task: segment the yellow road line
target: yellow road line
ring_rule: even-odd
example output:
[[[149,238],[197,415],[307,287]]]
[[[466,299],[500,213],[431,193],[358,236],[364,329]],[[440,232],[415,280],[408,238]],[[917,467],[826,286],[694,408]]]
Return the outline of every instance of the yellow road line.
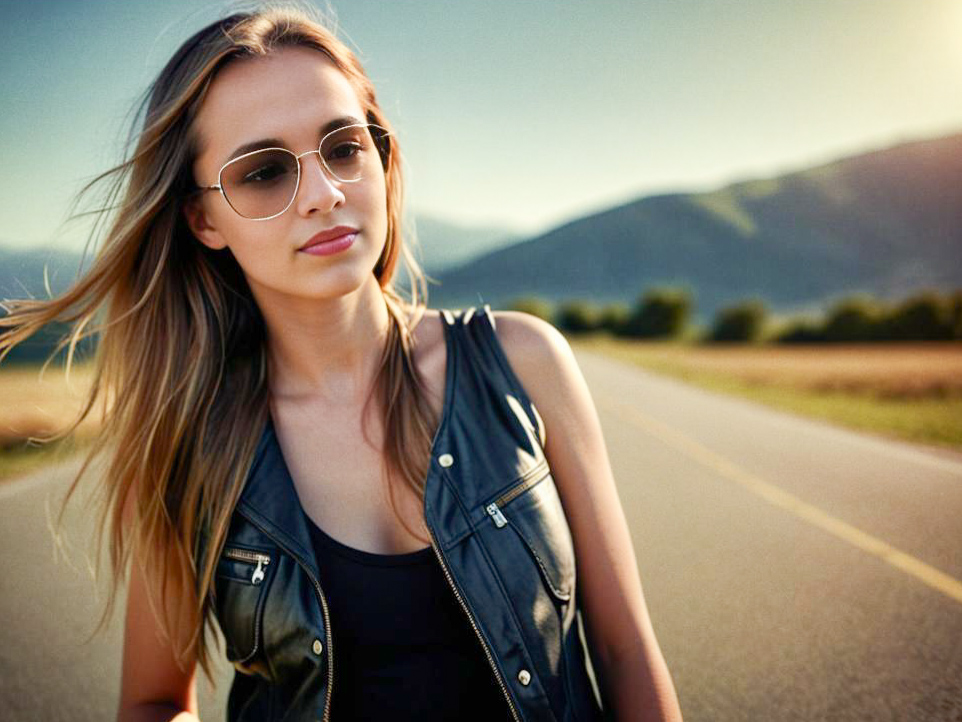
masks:
[[[962,603],[962,582],[877,538],[831,515],[772,484],[740,468],[722,456],[697,443],[676,430],[624,403],[600,399],[604,407],[620,415],[650,434],[693,457],[725,478],[742,486],[772,504],[788,511],[799,518],[876,557],[958,602]]]

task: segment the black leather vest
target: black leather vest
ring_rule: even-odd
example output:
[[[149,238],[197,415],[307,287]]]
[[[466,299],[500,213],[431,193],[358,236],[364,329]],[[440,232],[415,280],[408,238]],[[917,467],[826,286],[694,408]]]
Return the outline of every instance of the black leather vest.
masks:
[[[454,312],[442,310],[447,351],[446,391],[442,416],[433,443],[424,508],[433,548],[451,589],[471,624],[517,721],[594,721],[604,718],[586,666],[583,626],[579,629],[574,546],[564,511],[543,450],[543,422],[512,370],[496,336],[489,306]],[[226,655],[237,669],[228,700],[228,722],[279,720],[328,720],[331,687],[337,683],[337,653],[332,647],[329,614],[306,522],[271,422],[267,422],[215,570],[215,612],[226,642]]]

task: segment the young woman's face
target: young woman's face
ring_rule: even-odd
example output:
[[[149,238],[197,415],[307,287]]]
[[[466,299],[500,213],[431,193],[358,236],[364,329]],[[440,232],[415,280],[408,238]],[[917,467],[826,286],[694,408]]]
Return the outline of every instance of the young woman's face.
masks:
[[[338,297],[355,290],[370,277],[385,244],[387,231],[386,184],[380,159],[375,151],[365,164],[362,180],[342,183],[324,171],[317,153],[302,156],[299,187],[293,202],[283,214],[268,220],[255,221],[238,215],[217,190],[206,191],[184,209],[194,236],[213,249],[230,248],[259,301],[286,296],[317,299]],[[197,115],[194,128],[199,141],[199,154],[192,168],[198,186],[217,185],[219,170],[241,147],[267,140],[265,145],[283,147],[298,155],[316,149],[330,121],[350,117],[366,123],[365,113],[350,82],[322,52],[304,47],[283,48],[269,56],[231,62],[217,74]],[[357,229],[352,246],[331,255],[314,255],[299,249],[316,235],[339,226]]]

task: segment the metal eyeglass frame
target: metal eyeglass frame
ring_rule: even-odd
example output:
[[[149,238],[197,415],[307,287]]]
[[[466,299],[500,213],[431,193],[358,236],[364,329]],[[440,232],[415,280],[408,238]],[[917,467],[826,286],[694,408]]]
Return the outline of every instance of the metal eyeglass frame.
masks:
[[[219,171],[217,184],[199,187],[196,192],[211,190],[217,190],[231,209],[244,219],[255,221],[266,221],[280,216],[292,206],[298,192],[301,175],[301,158],[316,153],[325,172],[334,180],[341,183],[352,183],[363,180],[363,176],[352,180],[345,180],[340,178],[330,169],[321,153],[321,148],[328,137],[349,128],[364,127],[369,129],[375,128],[381,131],[381,138],[391,135],[391,132],[379,125],[372,123],[357,123],[338,127],[324,135],[319,142],[317,149],[298,154],[285,148],[277,147],[261,148],[241,155],[226,162]],[[243,159],[265,151],[282,151],[294,157],[297,169],[297,175],[290,201],[284,209],[273,215],[261,218],[251,218],[244,215],[233,206],[223,189],[222,176],[225,169],[229,166]],[[380,156],[379,139],[372,138]]]

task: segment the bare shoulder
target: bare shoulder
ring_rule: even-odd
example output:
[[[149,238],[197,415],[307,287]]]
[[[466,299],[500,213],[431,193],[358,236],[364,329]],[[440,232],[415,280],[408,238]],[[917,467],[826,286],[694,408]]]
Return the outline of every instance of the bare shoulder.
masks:
[[[549,322],[535,315],[519,311],[503,310],[491,312],[498,337],[507,350],[506,344],[510,345],[513,349],[524,348],[531,352],[537,353],[539,347],[542,352],[557,351],[557,347],[568,345],[566,338],[556,327]]]
[[[540,410],[549,392],[561,378],[576,372],[577,367],[572,350],[565,336],[549,322],[534,315],[518,311],[493,311],[491,315],[494,323],[496,335],[512,368],[531,399]]]

